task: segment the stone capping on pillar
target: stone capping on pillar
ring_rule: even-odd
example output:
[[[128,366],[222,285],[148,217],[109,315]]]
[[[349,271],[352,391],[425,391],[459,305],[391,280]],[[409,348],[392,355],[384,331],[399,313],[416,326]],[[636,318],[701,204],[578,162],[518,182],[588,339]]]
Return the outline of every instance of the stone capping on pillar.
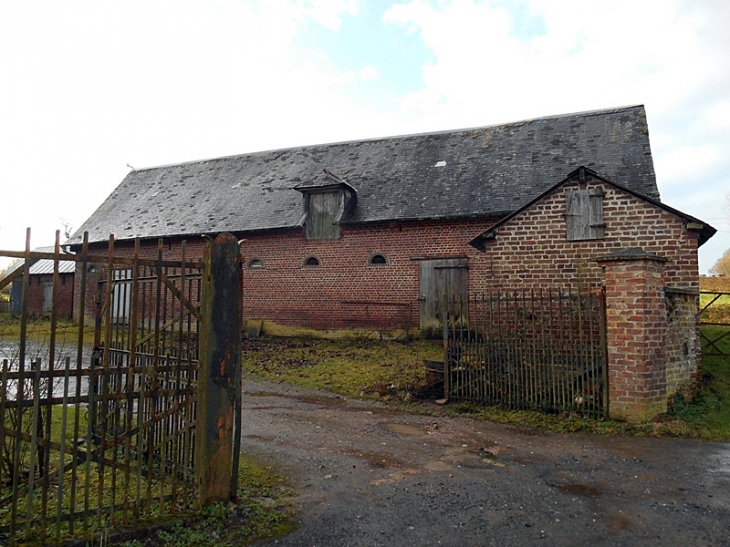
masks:
[[[662,262],[667,262],[668,258],[649,253],[641,249],[632,247],[633,248],[627,248],[617,252],[595,258],[596,262],[600,263],[620,261],[643,260],[652,260]]]
[[[695,296],[699,296],[700,292],[700,289],[696,287],[670,287],[668,286],[664,288],[665,293],[674,294],[681,294]]]

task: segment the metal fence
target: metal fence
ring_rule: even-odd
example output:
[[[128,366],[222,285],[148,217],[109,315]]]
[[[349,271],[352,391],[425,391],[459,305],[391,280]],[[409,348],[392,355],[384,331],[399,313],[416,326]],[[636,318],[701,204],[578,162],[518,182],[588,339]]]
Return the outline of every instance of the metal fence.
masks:
[[[496,292],[473,295],[466,301],[456,301],[449,308],[454,311],[443,321],[445,348],[445,394],[451,401],[467,401],[516,409],[532,409],[547,412],[575,411],[591,415],[607,415],[604,299],[602,291],[578,293],[568,289],[564,291],[525,291],[504,293]]]
[[[700,308],[698,316],[700,326],[705,327],[700,330],[703,355],[717,357],[727,357],[730,353],[726,348],[730,335],[730,292],[714,291],[701,291],[700,296]]]
[[[29,267],[22,268],[15,276],[24,283],[24,308],[18,321],[0,326],[0,468],[0,545],[15,545],[29,542],[58,543],[65,537],[91,534],[100,530],[149,518],[179,513],[200,504],[201,475],[198,454],[206,452],[196,445],[196,425],[200,418],[200,331],[208,322],[200,310],[205,291],[202,276],[205,261],[187,260],[183,243],[181,260],[163,260],[161,242],[156,260],[139,258],[139,241],[132,256],[115,256],[112,237],[107,257],[90,254],[87,243],[77,255],[62,255],[57,244],[55,253],[32,253],[28,242],[24,253],[0,252],[6,256],[24,255],[26,265],[38,260],[53,260],[56,281],[61,260],[77,262],[79,324],[60,324],[54,306],[49,320],[32,321],[25,310]],[[96,290],[97,313],[91,326],[84,312],[87,291]],[[90,286],[87,281],[89,271],[97,277]],[[232,353],[240,355],[240,338]],[[237,477],[229,462],[228,474]]]

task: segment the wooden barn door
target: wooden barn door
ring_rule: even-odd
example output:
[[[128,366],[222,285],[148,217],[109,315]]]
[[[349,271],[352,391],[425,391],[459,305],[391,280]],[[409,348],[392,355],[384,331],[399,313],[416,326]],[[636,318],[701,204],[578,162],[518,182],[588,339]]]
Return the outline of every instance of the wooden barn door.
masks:
[[[44,282],[43,298],[42,311],[45,314],[51,312],[53,303],[53,282]]]
[[[466,302],[468,293],[467,288],[467,259],[439,259],[437,260],[425,260],[420,262],[420,327],[422,335],[429,337],[442,335],[442,319],[444,310],[448,317],[453,319],[458,312],[460,301]]]

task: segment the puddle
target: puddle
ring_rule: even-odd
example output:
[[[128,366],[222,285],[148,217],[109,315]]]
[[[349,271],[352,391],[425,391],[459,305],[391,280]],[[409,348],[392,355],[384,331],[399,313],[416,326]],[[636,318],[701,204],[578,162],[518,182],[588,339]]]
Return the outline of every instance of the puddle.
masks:
[[[423,435],[427,432],[421,427],[407,424],[393,423],[387,423],[383,424],[380,424],[383,428],[393,433],[401,435],[412,436],[416,436]]]
[[[378,469],[382,469],[396,467],[402,465],[401,461],[388,454],[382,453],[365,452],[357,449],[344,449],[342,453],[359,458],[367,462],[372,467]]]
[[[617,533],[620,531],[626,531],[631,529],[633,525],[632,521],[626,516],[621,514],[614,514],[609,515],[605,518],[608,530],[612,533]]]

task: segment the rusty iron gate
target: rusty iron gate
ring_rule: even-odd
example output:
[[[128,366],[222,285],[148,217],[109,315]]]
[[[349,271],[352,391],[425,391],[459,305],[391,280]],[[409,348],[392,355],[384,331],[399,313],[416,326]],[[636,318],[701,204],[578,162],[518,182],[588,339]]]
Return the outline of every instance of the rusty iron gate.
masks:
[[[596,416],[607,415],[607,381],[604,300],[603,291],[577,292],[567,289],[563,291],[546,291],[495,292],[473,295],[467,300],[453,301],[451,315],[443,318],[444,355],[445,370],[444,383],[445,395],[452,401],[465,401],[516,409],[532,409],[551,413],[573,411]]]
[[[712,291],[700,291],[700,309],[698,314],[700,329],[700,337],[702,345],[702,354],[706,356],[719,357],[726,357],[730,355],[728,340],[730,339],[730,292]]]
[[[125,256],[117,256],[111,236],[106,257],[90,254],[86,240],[80,253],[63,255],[57,240],[55,253],[33,253],[28,235],[25,253],[0,252],[0,256],[20,257],[24,262],[3,284],[18,281],[23,288],[22,313],[17,321],[4,321],[0,327],[1,374],[0,379],[0,545],[14,545],[28,542],[57,543],[70,536],[86,536],[107,528],[185,511],[235,493],[240,435],[233,434],[240,421],[240,267],[235,237],[209,243],[203,261],[187,259],[184,242],[178,260],[164,259],[160,241],[155,259],[140,258],[140,242]],[[29,265],[39,260],[52,261],[54,274],[54,294],[58,294],[58,265],[66,259],[77,263],[78,324],[59,321],[56,298],[47,318],[32,320],[27,312],[30,290]],[[238,304],[222,316],[226,325],[220,330],[220,303],[238,295]],[[95,290],[96,312],[92,325],[83,311]],[[221,258],[231,266],[227,281],[220,281]],[[223,349],[228,362],[216,362]],[[237,336],[225,331],[238,328]]]

